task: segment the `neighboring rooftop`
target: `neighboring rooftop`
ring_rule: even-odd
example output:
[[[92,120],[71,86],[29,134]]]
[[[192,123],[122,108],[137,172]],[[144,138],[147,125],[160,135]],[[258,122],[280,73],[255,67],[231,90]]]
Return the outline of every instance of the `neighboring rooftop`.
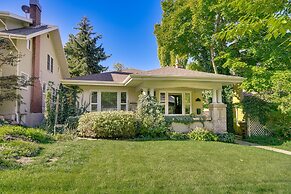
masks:
[[[0,11],[0,18],[4,18],[3,17],[17,20],[28,23],[32,24],[31,23],[33,22],[32,19],[20,16],[6,11]]]

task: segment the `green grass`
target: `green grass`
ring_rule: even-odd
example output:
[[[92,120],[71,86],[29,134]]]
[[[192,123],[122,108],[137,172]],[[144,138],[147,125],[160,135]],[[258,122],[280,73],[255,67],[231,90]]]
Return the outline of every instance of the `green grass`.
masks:
[[[245,193],[249,192],[268,193],[291,193],[291,156],[245,146],[215,142],[177,141],[116,141],[102,140],[94,141],[78,140],[44,145],[45,148],[41,155],[36,158],[34,163],[19,169],[0,171],[0,192],[7,193],[129,193],[191,193],[195,192],[202,193]],[[48,162],[53,158],[57,158],[57,162]]]
[[[252,136],[254,137],[249,137],[245,140],[254,143],[256,143],[260,145],[269,146],[281,149],[288,150],[286,151],[291,151],[291,141],[284,140],[276,137],[268,136]]]

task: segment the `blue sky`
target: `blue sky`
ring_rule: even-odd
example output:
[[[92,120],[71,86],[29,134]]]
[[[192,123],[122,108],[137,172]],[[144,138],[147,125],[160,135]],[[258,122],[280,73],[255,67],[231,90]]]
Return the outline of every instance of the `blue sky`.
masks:
[[[107,54],[112,54],[112,57],[101,63],[111,68],[114,63],[119,62],[129,67],[147,70],[160,67],[157,55],[157,48],[156,39],[153,33],[155,24],[160,22],[162,13],[161,11],[160,0],[40,0],[43,9],[42,16],[42,22],[46,24],[50,24],[59,26],[61,32],[63,44],[66,42],[70,33],[75,33],[75,30],[73,29],[83,16],[87,16],[90,20],[96,32],[102,34],[104,39],[100,40],[103,44]],[[1,0],[0,11],[7,11],[24,16],[24,14],[21,10],[21,5],[29,3],[29,0]]]

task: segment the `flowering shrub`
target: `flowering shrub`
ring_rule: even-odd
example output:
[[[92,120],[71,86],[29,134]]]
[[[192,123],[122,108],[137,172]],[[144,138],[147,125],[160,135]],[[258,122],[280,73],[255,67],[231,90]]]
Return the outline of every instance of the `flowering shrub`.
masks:
[[[117,111],[111,111],[109,112],[97,112],[87,113],[81,116],[79,120],[78,129],[78,135],[84,137],[112,139],[113,138],[132,138],[136,136],[136,117],[133,112]]]
[[[168,132],[168,128],[165,121],[164,115],[162,111],[162,108],[154,97],[147,95],[140,95],[139,97],[139,101],[137,109],[137,115],[139,122],[139,135],[145,137],[150,137],[154,138],[167,136],[166,135],[167,130]]]
[[[189,138],[194,140],[203,141],[216,141],[218,140],[218,136],[214,133],[206,129],[202,128],[198,128],[194,130],[189,133],[188,134]]]

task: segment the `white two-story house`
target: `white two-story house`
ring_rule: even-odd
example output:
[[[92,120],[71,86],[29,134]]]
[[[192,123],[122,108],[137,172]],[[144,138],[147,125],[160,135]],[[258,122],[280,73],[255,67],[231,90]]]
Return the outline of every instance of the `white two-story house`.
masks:
[[[60,84],[60,80],[69,77],[68,67],[65,56],[59,30],[58,27],[41,23],[41,15],[42,9],[38,0],[29,0],[29,18],[19,16],[8,12],[0,11],[0,38],[8,39],[15,49],[15,52],[19,52],[22,56],[20,62],[15,66],[11,66],[5,65],[0,68],[0,76],[16,75],[37,78],[34,82],[33,86],[29,86],[19,91],[17,91],[23,98],[21,103],[14,101],[8,101],[0,105],[0,116],[4,116],[6,119],[10,119],[18,123],[30,126],[35,126],[41,123],[44,117],[45,93],[48,86],[49,82],[53,82],[55,89]]]

